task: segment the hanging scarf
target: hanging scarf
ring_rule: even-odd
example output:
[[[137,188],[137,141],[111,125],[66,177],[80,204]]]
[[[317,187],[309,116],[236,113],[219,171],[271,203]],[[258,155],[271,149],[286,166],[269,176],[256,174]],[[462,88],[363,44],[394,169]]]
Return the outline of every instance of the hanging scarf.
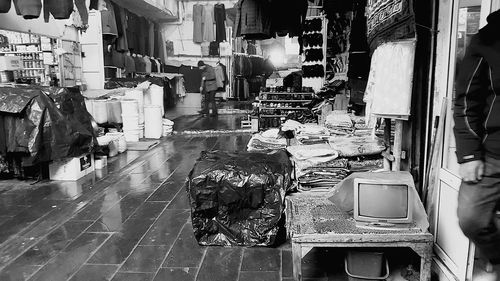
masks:
[[[11,7],[11,0],[0,0],[0,13],[5,13],[9,12],[9,11]]]

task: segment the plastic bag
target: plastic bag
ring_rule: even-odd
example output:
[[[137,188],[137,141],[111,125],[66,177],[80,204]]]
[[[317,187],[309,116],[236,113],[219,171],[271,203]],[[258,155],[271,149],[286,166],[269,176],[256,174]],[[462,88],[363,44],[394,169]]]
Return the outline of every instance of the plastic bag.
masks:
[[[292,166],[285,151],[281,150],[276,152],[268,153],[237,152],[233,153],[214,151],[216,152],[202,152],[201,156],[197,161],[188,178],[187,189],[191,207],[192,222],[196,239],[202,245],[235,246],[264,246],[273,245],[280,228],[279,223],[283,215],[285,193],[290,189],[292,182],[291,178]]]

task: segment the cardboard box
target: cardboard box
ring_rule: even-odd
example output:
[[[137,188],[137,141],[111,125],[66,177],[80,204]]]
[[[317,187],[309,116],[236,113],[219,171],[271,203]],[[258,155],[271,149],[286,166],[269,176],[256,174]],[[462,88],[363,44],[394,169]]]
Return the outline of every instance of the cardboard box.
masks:
[[[79,157],[63,159],[64,160],[55,161],[49,165],[50,180],[75,181],[95,171],[94,157],[93,154],[86,154]]]
[[[20,57],[14,56],[0,56],[0,71],[11,71],[18,70],[22,69],[22,62]]]

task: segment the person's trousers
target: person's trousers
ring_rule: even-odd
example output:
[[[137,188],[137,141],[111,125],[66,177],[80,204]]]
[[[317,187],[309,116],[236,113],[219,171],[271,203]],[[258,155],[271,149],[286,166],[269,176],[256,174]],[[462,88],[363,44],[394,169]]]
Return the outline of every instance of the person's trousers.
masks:
[[[487,157],[485,160],[485,167],[483,179],[476,184],[471,184],[463,182],[460,188],[458,202],[458,215],[460,227],[464,233],[476,246],[485,257],[489,259],[492,264],[500,264],[500,222],[496,214],[500,206],[500,160]]]
[[[210,106],[212,109],[212,114],[217,115],[217,105],[215,100],[216,92],[217,91],[208,91],[210,92],[203,91],[202,94],[202,104],[201,102],[202,107],[202,111],[204,114],[208,114],[209,112]]]

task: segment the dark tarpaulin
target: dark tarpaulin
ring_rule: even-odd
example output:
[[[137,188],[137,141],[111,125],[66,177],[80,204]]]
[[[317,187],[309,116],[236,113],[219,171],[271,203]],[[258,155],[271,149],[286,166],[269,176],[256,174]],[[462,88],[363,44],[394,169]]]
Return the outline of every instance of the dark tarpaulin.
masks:
[[[266,246],[273,245],[280,228],[279,223],[283,216],[285,195],[291,186],[291,181],[292,166],[285,151],[281,150],[273,153],[237,152],[230,153],[217,151],[211,152],[203,152],[190,173],[188,181],[186,185],[191,206],[192,222],[196,238],[201,245],[238,246]]]
[[[50,95],[60,96],[63,101],[69,90],[62,88],[36,87],[0,87],[0,113],[3,117],[4,132],[6,153],[14,152],[25,153],[30,156],[22,160],[24,166],[31,166],[43,162],[60,159],[67,157],[74,157],[91,151],[95,143],[95,137],[92,130],[88,131],[89,124],[84,124],[85,120],[78,119],[78,117],[88,113],[85,108],[85,113],[76,113],[70,116],[65,110],[60,110]],[[78,95],[74,92],[73,96]]]

